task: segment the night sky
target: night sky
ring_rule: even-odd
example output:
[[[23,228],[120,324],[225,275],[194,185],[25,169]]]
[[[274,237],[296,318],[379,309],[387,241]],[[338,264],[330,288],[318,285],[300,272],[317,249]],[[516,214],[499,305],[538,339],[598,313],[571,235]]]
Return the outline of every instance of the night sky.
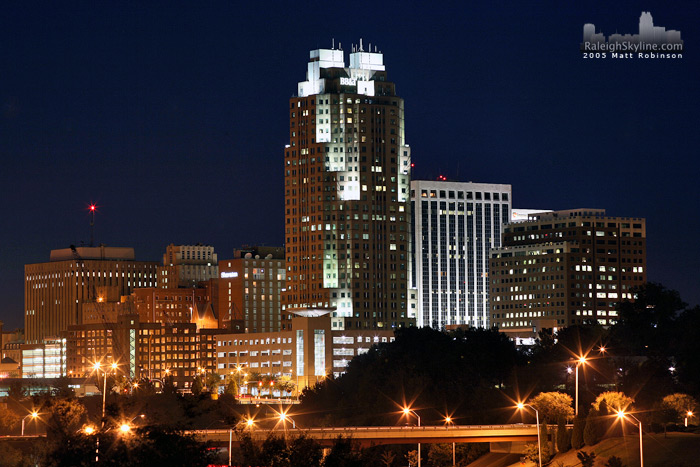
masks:
[[[3,218],[0,231],[0,318],[10,330],[23,325],[23,264],[48,261],[50,250],[90,241],[88,204],[97,203],[95,242],[135,248],[137,260],[161,261],[167,244],[211,244],[223,260],[242,244],[283,245],[283,149],[288,140],[288,101],[305,75],[309,50],[341,43],[347,55],[352,43],[376,44],[383,53],[388,75],[405,101],[406,141],[412,148],[416,179],[433,179],[440,173],[454,180],[512,184],[514,208],[605,208],[609,215],[647,218],[648,278],[677,290],[692,305],[700,303],[700,270],[698,181],[700,142],[700,2],[694,1],[655,2],[558,0],[530,2],[362,2],[158,2],[6,2],[0,20],[0,196]],[[681,31],[686,48],[682,60],[584,60],[578,50],[584,23],[591,22],[603,33],[636,33],[641,10],[650,11],[656,25]]]

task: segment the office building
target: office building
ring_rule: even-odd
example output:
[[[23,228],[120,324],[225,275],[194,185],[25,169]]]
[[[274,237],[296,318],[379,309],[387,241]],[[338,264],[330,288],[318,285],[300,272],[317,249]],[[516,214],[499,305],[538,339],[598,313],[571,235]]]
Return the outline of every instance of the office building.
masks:
[[[489,314],[489,252],[491,248],[500,246],[502,227],[510,221],[511,211],[511,185],[417,180],[411,182],[413,253],[412,283],[417,290],[418,298],[418,308],[417,325],[439,329],[460,325],[488,328],[490,324]]]
[[[233,374],[240,371],[278,378],[287,378],[296,385],[299,391],[331,375],[338,377],[342,374],[353,357],[367,352],[372,345],[394,341],[393,330],[332,330],[330,312],[311,317],[296,316],[291,319],[292,329],[273,333],[220,333],[216,335],[216,361],[218,373],[223,376]],[[251,394],[250,388],[243,388],[241,392]]]
[[[541,320],[554,320],[554,324],[559,327],[577,324],[595,323],[605,326],[614,324],[618,318],[616,307],[621,300],[634,298],[632,290],[646,282],[646,241],[645,218],[608,217],[601,209],[577,209],[532,214],[530,220],[507,225],[504,229],[502,246],[491,251],[491,288],[492,320],[502,331],[517,335],[531,333]]]
[[[218,328],[218,318],[211,300],[209,287],[201,288],[141,288],[134,290],[128,302],[132,304],[129,308],[137,313],[141,322],[162,323],[166,324],[181,323],[196,323],[198,318],[205,321],[198,327]]]
[[[345,63],[344,51],[337,49],[320,49],[311,51],[305,81],[298,83],[298,95],[289,100],[289,143],[284,152],[285,198],[286,290],[283,294],[284,314],[281,327],[289,329],[292,314],[313,314],[331,310],[333,329],[389,329],[412,324],[408,294],[410,149],[406,143],[404,119],[404,102],[396,93],[394,83],[388,80],[382,53],[364,50],[361,43],[349,55],[349,67]]]
[[[257,246],[255,247],[245,247],[234,251],[233,259],[219,261],[219,278],[216,282],[218,311],[223,326],[233,331],[246,332],[273,332],[281,330],[281,294],[285,287],[286,273],[284,248]]]
[[[196,287],[201,283],[218,277],[218,265],[217,255],[212,246],[199,244],[193,245],[177,245],[171,244],[166,247],[166,252],[163,256],[163,265],[158,270],[158,288],[191,288]]]
[[[24,344],[20,345],[22,356],[21,366],[22,378],[58,378],[66,375],[66,340],[59,337],[57,338],[45,338],[42,343],[36,344]]]
[[[109,372],[112,361],[118,364],[116,375],[126,377],[133,381],[143,378],[153,380],[156,385],[162,385],[166,378],[172,378],[175,387],[181,390],[187,390],[198,373],[215,371],[216,364],[215,343],[215,334],[222,330],[210,329],[198,329],[196,323],[181,323],[141,322],[138,315],[120,315],[117,322],[69,326],[68,330],[62,333],[65,346],[67,374],[71,377],[87,377],[94,373],[93,364],[98,361],[104,364]]]
[[[157,262],[135,261],[133,248],[101,247],[72,247],[68,249],[52,250],[49,262],[25,265],[25,328],[26,344],[41,344],[44,338],[57,336],[70,325],[83,323],[83,304],[91,303],[119,302],[122,296],[130,294],[137,287],[156,287]]]

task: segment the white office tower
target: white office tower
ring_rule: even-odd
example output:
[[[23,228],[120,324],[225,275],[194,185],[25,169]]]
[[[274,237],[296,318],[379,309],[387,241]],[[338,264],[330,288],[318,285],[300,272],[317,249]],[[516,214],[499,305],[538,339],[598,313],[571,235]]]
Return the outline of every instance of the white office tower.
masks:
[[[412,287],[417,289],[418,299],[417,325],[440,329],[454,325],[465,325],[483,328],[490,328],[489,313],[489,286],[488,273],[490,248],[500,246],[502,227],[511,220],[511,185],[416,180],[411,182],[412,216]]]

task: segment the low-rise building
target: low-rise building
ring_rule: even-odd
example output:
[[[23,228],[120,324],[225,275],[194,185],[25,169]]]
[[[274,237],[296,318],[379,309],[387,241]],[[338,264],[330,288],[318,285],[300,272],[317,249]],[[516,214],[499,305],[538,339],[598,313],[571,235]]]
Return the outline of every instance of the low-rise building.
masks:
[[[291,319],[292,329],[268,333],[220,333],[216,335],[216,371],[223,376],[242,371],[278,378],[287,378],[296,385],[299,391],[329,375],[340,376],[346,369],[353,357],[367,352],[372,345],[394,341],[394,332],[390,330],[332,330],[330,313],[319,313],[314,316],[296,316]],[[247,392],[244,386],[242,393]]]

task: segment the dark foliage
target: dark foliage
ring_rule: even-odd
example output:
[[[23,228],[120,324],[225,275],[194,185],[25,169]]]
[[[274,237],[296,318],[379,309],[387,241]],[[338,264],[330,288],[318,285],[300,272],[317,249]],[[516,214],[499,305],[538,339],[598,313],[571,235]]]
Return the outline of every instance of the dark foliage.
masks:
[[[453,417],[476,424],[493,418],[487,415],[488,410],[502,405],[503,401],[492,399],[493,388],[503,386],[520,357],[511,341],[504,335],[492,330],[461,329],[449,334],[427,328],[409,328],[396,331],[396,342],[373,346],[369,352],[352,360],[345,375],[335,380],[331,379],[302,394],[303,411],[307,413],[329,413],[327,422],[335,424],[365,425],[394,424],[399,421],[399,408],[405,404],[420,407],[435,407],[435,413],[420,413],[425,424],[439,422],[444,416],[438,410],[455,410]],[[412,418],[401,422],[416,423]]]

